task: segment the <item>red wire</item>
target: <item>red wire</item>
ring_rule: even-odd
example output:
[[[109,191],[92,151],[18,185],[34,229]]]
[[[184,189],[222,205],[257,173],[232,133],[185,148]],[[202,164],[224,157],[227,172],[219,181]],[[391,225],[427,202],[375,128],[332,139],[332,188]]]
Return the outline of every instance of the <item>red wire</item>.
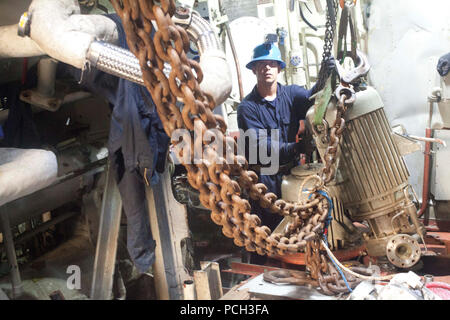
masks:
[[[24,85],[26,81],[27,70],[28,68],[27,69],[28,62],[28,58],[23,58],[22,76],[21,82],[23,86]]]

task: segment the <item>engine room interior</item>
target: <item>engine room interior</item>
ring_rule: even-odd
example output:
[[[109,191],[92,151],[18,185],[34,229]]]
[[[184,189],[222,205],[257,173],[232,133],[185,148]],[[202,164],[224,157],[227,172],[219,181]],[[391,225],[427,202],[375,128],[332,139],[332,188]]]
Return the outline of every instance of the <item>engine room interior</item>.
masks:
[[[0,0],[0,300],[315,300],[450,300],[450,52],[450,2],[443,0],[425,2],[417,0],[148,0]]]

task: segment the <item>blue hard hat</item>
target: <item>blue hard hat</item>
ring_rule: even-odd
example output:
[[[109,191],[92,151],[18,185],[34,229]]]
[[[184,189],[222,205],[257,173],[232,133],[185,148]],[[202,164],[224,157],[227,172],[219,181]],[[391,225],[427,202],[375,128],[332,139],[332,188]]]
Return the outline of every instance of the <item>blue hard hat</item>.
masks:
[[[246,66],[246,68],[251,69],[252,69],[254,62],[262,60],[273,60],[279,62],[281,68],[284,69],[286,65],[284,61],[283,61],[281,57],[281,53],[278,47],[272,43],[264,43],[254,48],[253,53],[252,59]]]

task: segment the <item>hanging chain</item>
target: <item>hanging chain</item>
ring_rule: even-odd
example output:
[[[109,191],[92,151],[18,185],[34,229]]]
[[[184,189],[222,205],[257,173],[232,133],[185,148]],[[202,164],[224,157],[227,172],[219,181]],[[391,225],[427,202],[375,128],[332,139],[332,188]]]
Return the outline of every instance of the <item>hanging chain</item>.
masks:
[[[338,0],[327,0],[326,20],[325,29],[324,43],[320,71],[318,76],[318,80],[316,86],[316,91],[320,91],[325,85],[327,78],[326,66],[326,62],[329,60],[332,55],[332,51],[335,32],[336,28],[336,24],[338,9]],[[334,22],[330,14],[330,10],[333,10],[334,14]],[[333,4],[333,8],[329,8],[328,6],[329,2]]]
[[[267,192],[267,187],[258,181],[258,175],[253,171],[248,170],[248,164],[244,156],[237,155],[237,144],[233,138],[225,134],[227,129],[223,117],[213,114],[215,103],[212,97],[201,90],[199,85],[203,77],[202,70],[197,62],[188,58],[186,54],[189,48],[189,39],[185,30],[173,23],[171,18],[176,10],[174,0],[149,1],[139,0],[111,0],[116,12],[121,18],[130,50],[138,58],[143,76],[144,84],[151,94],[165,131],[171,139],[178,158],[187,170],[188,183],[199,192],[200,202],[211,211],[211,219],[221,227],[224,235],[234,239],[235,244],[262,255],[279,255],[302,252],[311,241],[318,241],[318,237],[322,234],[329,207],[328,199],[318,192],[312,192],[307,200],[291,203],[278,198],[274,193]],[[244,192],[274,214],[293,217],[294,222],[285,234],[274,233],[266,226],[262,226],[260,218],[251,212],[251,207],[247,199],[242,196]],[[203,139],[208,133],[212,134],[222,146],[228,160],[230,150],[232,154],[231,161],[225,161],[223,155],[218,153],[218,148],[212,147]],[[193,152],[186,152],[176,146],[183,141],[191,141],[189,151],[201,146],[204,157],[195,162]],[[319,257],[321,264],[320,272],[312,277],[320,280],[325,271],[324,259],[316,249],[310,263]],[[172,134],[177,129],[188,129],[189,134],[185,134],[181,140],[173,138]],[[172,69],[168,78],[163,72],[165,62],[170,64]],[[156,23],[154,38],[150,39],[150,34],[155,28],[152,22]],[[176,105],[177,101],[185,104],[181,110]],[[336,123],[336,127],[343,128],[342,122]],[[342,132],[336,131],[337,137]],[[344,105],[347,98],[342,100]]]

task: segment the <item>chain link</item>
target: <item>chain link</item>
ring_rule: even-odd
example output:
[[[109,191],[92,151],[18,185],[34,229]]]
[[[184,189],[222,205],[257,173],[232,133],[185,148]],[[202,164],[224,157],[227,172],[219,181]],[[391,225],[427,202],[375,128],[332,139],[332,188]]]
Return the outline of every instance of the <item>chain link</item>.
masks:
[[[316,86],[316,91],[320,91],[325,85],[327,78],[326,63],[332,55],[332,51],[335,31],[336,29],[336,22],[338,10],[339,5],[337,0],[333,0],[333,6],[332,10],[334,10],[334,21],[331,21],[330,11],[328,11],[332,9],[327,8],[326,13],[326,19],[325,30],[324,43],[322,57],[321,66]]]

